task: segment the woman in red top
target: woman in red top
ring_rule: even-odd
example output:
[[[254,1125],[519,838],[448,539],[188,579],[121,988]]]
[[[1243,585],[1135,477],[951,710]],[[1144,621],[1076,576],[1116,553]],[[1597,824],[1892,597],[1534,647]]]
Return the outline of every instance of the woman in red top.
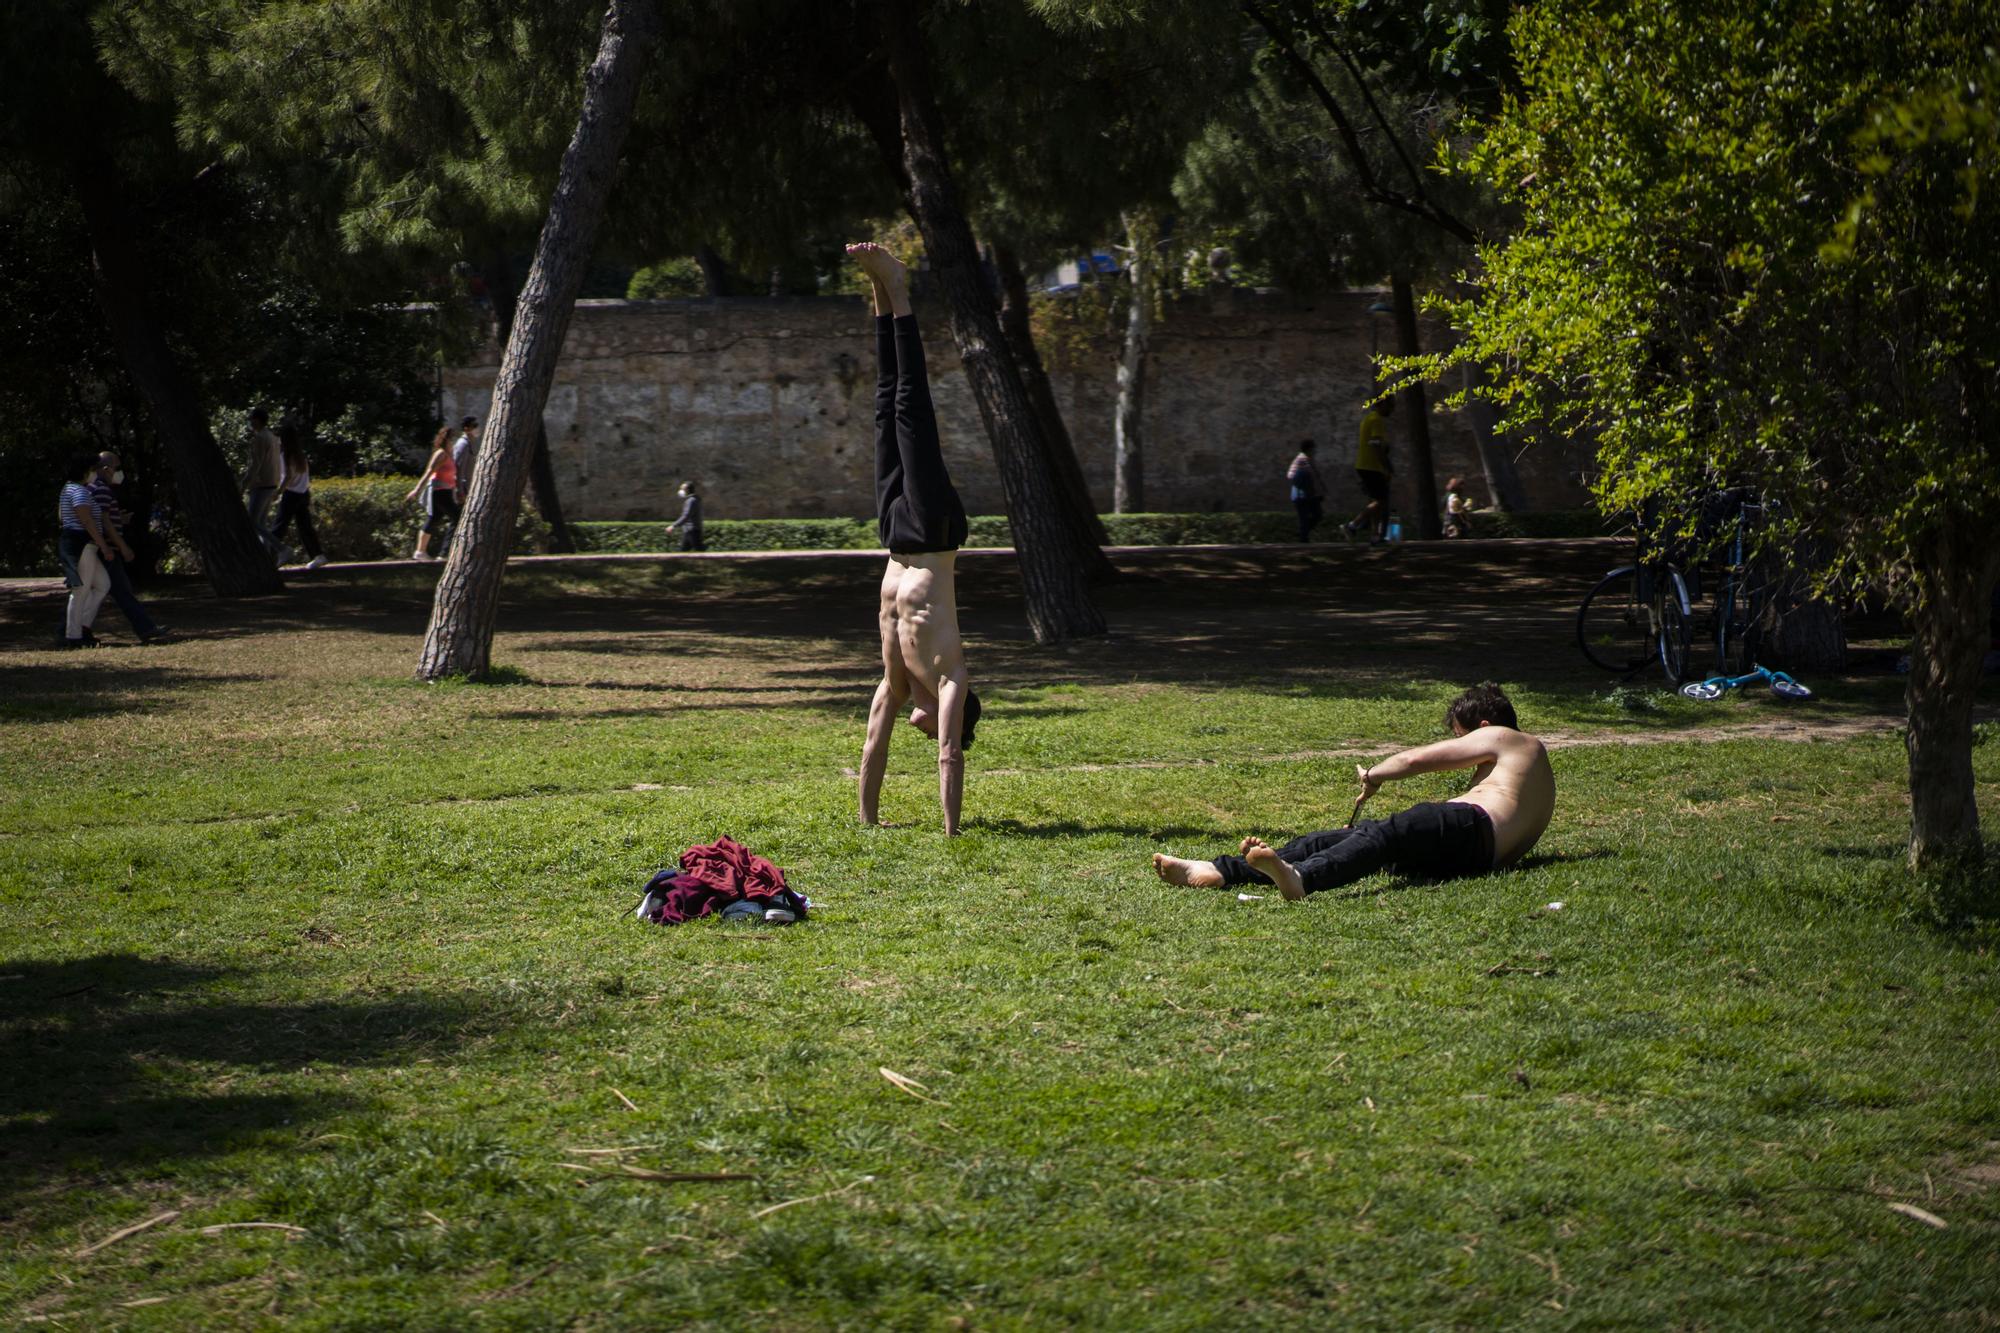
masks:
[[[455,521],[459,511],[456,489],[458,484],[457,469],[450,445],[451,428],[447,426],[440,429],[433,442],[433,451],[423,474],[405,499],[416,499],[423,491],[427,518],[417,537],[413,560],[430,561],[440,558],[429,551],[431,540],[450,521]]]

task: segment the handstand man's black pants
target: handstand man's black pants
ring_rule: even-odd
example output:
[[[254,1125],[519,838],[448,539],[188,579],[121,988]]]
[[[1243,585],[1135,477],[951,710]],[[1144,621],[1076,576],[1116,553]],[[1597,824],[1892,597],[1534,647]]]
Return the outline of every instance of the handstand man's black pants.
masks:
[[[1494,869],[1495,843],[1491,818],[1482,807],[1459,802],[1433,802],[1416,805],[1382,820],[1362,820],[1353,827],[1303,835],[1277,849],[1279,858],[1299,870],[1306,894],[1339,887],[1388,867],[1413,878],[1446,879],[1486,873]],[[1214,861],[1226,884],[1270,884],[1271,880],[1239,856],[1219,856]]]
[[[953,551],[965,544],[968,528],[965,511],[943,461],[926,371],[922,343],[914,316],[877,316],[878,375],[876,393],[876,491],[878,526],[882,544],[893,554]]]

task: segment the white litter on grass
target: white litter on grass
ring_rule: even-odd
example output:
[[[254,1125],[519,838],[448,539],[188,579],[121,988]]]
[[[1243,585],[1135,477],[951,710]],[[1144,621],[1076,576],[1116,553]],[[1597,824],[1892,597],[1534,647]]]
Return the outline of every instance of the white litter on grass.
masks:
[[[1563,910],[1566,904],[1560,901],[1556,901],[1545,904],[1544,911],[1554,912]]]
[[[1245,893],[1239,893],[1236,898],[1240,902],[1262,901],[1263,895],[1257,895]]]

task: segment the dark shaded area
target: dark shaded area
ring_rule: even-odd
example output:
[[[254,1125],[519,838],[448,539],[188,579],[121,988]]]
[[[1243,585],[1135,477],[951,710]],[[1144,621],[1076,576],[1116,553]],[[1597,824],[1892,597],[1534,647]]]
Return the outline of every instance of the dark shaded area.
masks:
[[[1096,592],[1112,628],[1107,636],[1045,648],[1030,639],[1012,553],[966,553],[960,559],[959,604],[973,674],[998,726],[1008,724],[1008,693],[1063,685],[1245,688],[1305,698],[1422,702],[1436,697],[1436,682],[1490,678],[1590,700],[1621,690],[1632,699],[1628,725],[1645,731],[1705,725],[1684,712],[1658,713],[1647,697],[1666,688],[1664,679],[1609,677],[1586,664],[1574,643],[1574,615],[1581,596],[1627,549],[1618,538],[1209,548],[1163,547],[1118,552],[1120,578]],[[863,708],[880,665],[875,618],[882,559],[851,553],[519,561],[509,568],[499,620],[501,670],[486,717],[530,717],[539,687],[641,692],[659,697],[657,708],[626,704],[608,714],[625,718],[694,707],[758,709],[775,703],[845,713]],[[174,628],[190,638],[227,640],[304,630],[383,635],[408,643],[413,663],[430,609],[436,569],[414,566],[324,570],[293,578],[286,594],[244,605],[187,592],[167,607]],[[60,589],[0,586],[0,651],[42,648],[59,616]],[[1865,673],[1844,689],[1815,678],[1822,697],[1799,715],[1823,718],[1900,711],[1894,683]],[[108,649],[71,659],[52,657],[40,688],[53,696],[78,667],[128,662],[138,649]],[[651,679],[623,683],[546,661],[545,653],[595,657]],[[1226,758],[1228,716],[1203,744]],[[716,682],[716,664],[740,667],[741,685]],[[1032,718],[1052,702],[1028,697],[1016,718]],[[1301,749],[1325,745],[1329,738],[1300,737]]]
[[[269,679],[254,672],[222,674],[185,671],[148,659],[141,650],[128,655],[102,650],[86,650],[90,665],[86,688],[79,690],[77,675],[54,662],[47,666],[0,663],[0,722],[55,722],[134,711],[153,715],[172,706],[175,691],[188,686]]]
[[[37,1190],[57,1180],[142,1169],[167,1159],[225,1152],[263,1133],[295,1138],[312,1123],[349,1111],[354,1099],[334,1091],[242,1092],[227,1086],[242,1072],[295,1070],[307,1065],[364,1065],[452,1045],[497,1023],[492,1007],[417,995],[365,1001],[261,1004],[205,1001],[196,993],[230,976],[214,967],[118,954],[55,962],[0,960],[0,1164],[0,1221],[9,1220]],[[221,1077],[175,1071],[182,1062],[234,1067]]]
[[[975,817],[965,821],[965,828],[990,831],[1007,835],[1051,839],[1076,838],[1104,835],[1151,839],[1198,839],[1231,840],[1232,834],[1217,829],[1183,825],[1100,824],[1086,825],[1071,821],[1057,821],[1046,823],[1027,823],[1009,818],[996,819]],[[1232,835],[1239,840],[1242,835]]]

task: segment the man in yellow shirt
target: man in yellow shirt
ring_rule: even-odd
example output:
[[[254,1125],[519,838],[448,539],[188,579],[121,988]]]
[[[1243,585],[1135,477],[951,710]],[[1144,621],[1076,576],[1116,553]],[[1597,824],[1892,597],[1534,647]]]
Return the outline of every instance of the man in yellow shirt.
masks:
[[[1394,414],[1394,400],[1391,396],[1369,409],[1362,418],[1355,464],[1356,475],[1368,502],[1361,512],[1342,527],[1351,540],[1365,526],[1373,544],[1383,541],[1386,533],[1391,469],[1388,461],[1389,443],[1388,418]]]

